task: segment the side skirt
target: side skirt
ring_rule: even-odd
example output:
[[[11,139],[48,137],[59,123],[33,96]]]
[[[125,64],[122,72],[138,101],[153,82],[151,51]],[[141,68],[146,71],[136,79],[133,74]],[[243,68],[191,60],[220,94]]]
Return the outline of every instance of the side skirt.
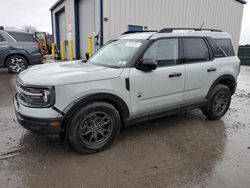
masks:
[[[180,105],[155,111],[141,114],[125,119],[124,122],[123,121],[125,127],[128,126],[142,122],[160,118],[171,115],[176,113],[194,109],[203,107],[207,102],[207,99],[206,99],[193,103],[187,103],[189,104]]]

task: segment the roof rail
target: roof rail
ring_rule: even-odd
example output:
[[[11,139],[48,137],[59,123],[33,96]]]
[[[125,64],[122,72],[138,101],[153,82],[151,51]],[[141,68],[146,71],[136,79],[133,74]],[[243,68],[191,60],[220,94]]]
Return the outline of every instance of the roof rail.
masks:
[[[165,29],[161,29],[158,33],[171,33],[175,30],[188,30],[201,31],[205,31],[218,32],[222,32],[222,30],[213,29],[209,29],[197,28],[163,28]]]
[[[6,27],[5,30],[8,31],[18,32],[22,32],[29,33],[27,32],[23,29],[16,28]]]
[[[141,31],[127,31],[123,33],[122,34],[122,35],[136,33],[149,32],[159,32],[156,30],[143,30]]]

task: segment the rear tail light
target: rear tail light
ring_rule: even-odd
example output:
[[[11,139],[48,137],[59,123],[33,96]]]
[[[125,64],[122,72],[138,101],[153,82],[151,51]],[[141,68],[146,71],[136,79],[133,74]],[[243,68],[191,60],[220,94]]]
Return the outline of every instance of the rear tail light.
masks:
[[[42,50],[41,47],[40,42],[37,41],[37,46],[39,49],[42,54]]]
[[[42,54],[42,47],[39,40],[37,38],[36,40],[36,44],[38,48],[40,53]]]

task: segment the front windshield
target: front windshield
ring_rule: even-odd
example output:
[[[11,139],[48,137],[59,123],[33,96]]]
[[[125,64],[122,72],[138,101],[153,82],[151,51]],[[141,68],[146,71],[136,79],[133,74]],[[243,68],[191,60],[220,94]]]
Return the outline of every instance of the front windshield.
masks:
[[[117,40],[119,41],[114,41],[108,44],[95,53],[89,60],[88,63],[104,66],[121,68],[125,67],[138,50],[142,45],[142,41],[130,40]]]

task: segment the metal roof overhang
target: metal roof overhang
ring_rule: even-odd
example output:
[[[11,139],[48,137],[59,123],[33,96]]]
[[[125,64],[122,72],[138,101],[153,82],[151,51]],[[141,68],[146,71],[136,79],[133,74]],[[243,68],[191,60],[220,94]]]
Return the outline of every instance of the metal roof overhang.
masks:
[[[56,1],[56,2],[50,9],[50,11],[52,11],[63,2],[65,1],[63,0],[60,0]]]

